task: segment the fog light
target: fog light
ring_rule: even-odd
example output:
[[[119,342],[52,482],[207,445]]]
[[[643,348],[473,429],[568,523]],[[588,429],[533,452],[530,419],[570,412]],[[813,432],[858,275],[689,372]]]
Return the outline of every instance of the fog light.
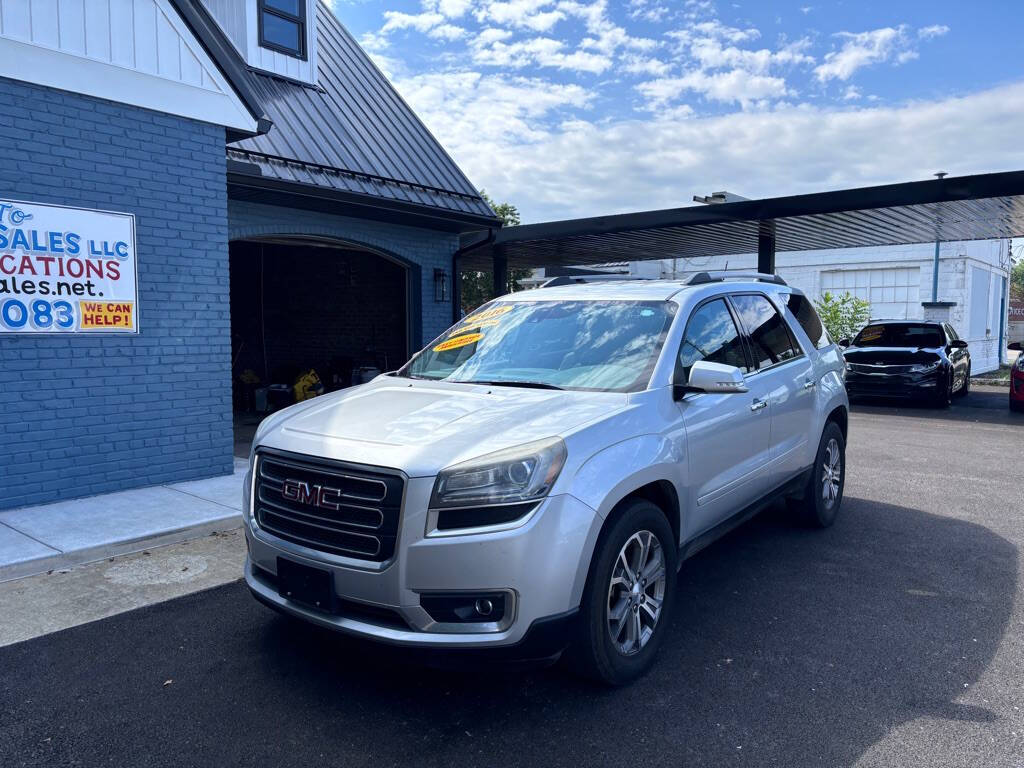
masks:
[[[421,606],[435,622],[446,624],[499,623],[505,616],[508,605],[507,592],[487,592],[485,593],[445,593],[423,594],[420,599]]]

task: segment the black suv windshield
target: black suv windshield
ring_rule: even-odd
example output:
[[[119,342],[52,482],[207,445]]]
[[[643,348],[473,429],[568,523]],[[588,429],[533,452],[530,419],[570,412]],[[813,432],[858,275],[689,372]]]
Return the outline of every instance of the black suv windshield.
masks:
[[[485,305],[454,326],[417,355],[397,373],[401,376],[456,382],[473,382],[550,388],[624,392],[642,390],[647,384],[678,305],[665,301],[527,301],[503,300]]]
[[[935,348],[944,346],[946,342],[942,329],[936,325],[924,324],[897,323],[892,324],[871,324],[861,330],[853,341],[854,347],[916,348]]]

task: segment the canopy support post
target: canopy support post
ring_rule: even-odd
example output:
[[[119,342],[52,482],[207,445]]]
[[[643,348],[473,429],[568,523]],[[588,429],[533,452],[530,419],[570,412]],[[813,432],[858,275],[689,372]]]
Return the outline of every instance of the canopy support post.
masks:
[[[773,220],[758,222],[758,272],[765,274],[775,274],[776,236],[776,226]]]

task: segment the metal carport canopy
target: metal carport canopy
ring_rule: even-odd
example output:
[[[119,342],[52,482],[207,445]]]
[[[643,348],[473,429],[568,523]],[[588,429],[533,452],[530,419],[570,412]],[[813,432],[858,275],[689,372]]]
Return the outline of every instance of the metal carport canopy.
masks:
[[[910,182],[863,188],[542,223],[505,228],[463,248],[458,261],[459,269],[521,268],[597,264],[620,261],[758,253],[761,271],[774,271],[774,252],[1002,238],[1024,235],[1024,170]]]

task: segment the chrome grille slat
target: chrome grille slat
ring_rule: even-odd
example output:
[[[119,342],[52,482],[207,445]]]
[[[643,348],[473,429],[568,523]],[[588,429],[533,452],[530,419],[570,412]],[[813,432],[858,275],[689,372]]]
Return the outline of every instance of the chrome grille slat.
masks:
[[[254,517],[258,526],[276,537],[317,550],[381,562],[390,558],[394,552],[404,485],[403,477],[391,470],[343,465],[316,458],[266,451],[257,451],[256,489],[253,495]]]

